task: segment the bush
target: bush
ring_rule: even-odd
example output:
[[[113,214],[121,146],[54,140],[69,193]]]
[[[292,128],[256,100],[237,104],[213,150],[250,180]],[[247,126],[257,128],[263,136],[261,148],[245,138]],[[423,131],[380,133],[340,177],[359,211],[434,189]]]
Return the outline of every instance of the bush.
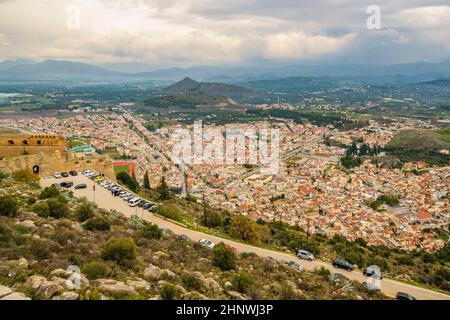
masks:
[[[187,273],[183,273],[181,276],[181,281],[183,282],[184,286],[190,290],[194,290],[198,291],[202,288],[202,284],[201,280],[197,277],[191,274]]]
[[[170,284],[167,284],[163,285],[160,292],[160,296],[162,300],[175,300],[179,299],[179,291],[174,285]]]
[[[32,207],[32,211],[39,215],[40,217],[44,217],[44,218],[49,216],[49,206],[47,202],[48,201],[43,201],[36,204]]]
[[[33,242],[30,249],[31,253],[36,259],[40,260],[47,259],[51,258],[53,254],[57,252],[58,248],[56,244],[53,242],[49,240],[38,240]]]
[[[180,214],[180,210],[179,209],[176,205],[172,204],[166,204],[162,206],[157,210],[157,213],[169,219],[177,221],[181,220]]]
[[[258,244],[260,235],[259,234],[259,230],[257,224],[249,219],[243,216],[237,216],[232,219],[231,225],[229,226],[228,233],[234,238],[248,242],[252,244]]]
[[[108,275],[109,271],[109,268],[107,264],[103,262],[99,261],[95,261],[84,265],[82,269],[83,272],[89,280],[94,280],[104,278]]]
[[[102,258],[105,260],[111,260],[116,262],[120,264],[125,264],[128,262],[135,260],[137,255],[137,251],[136,246],[132,238],[114,238],[109,240],[107,244],[104,247],[102,251]]]
[[[213,248],[213,257],[212,259],[213,265],[219,268],[223,271],[227,271],[232,270],[236,268],[236,262],[235,255],[231,249],[226,247],[224,243],[220,243]]]
[[[40,199],[44,199],[55,198],[59,197],[61,195],[60,191],[53,186],[49,186],[51,187],[46,187],[46,188],[42,190],[39,196]]]
[[[140,235],[145,238],[150,239],[161,239],[162,235],[162,232],[157,225],[150,223],[146,223],[139,231]]]
[[[52,199],[54,198],[47,200],[47,202],[49,210],[49,216],[54,218],[57,219],[63,218],[67,216],[69,212],[69,209],[66,203],[61,201],[58,197],[58,199]]]
[[[25,170],[20,170],[13,172],[12,176],[14,180],[18,181],[19,182],[23,182],[34,186],[38,186],[39,178],[39,177],[30,170],[28,169],[23,169]]]
[[[11,231],[5,226],[1,224],[0,225],[0,242],[9,242],[11,239]]]
[[[90,204],[86,202],[82,204],[76,209],[76,214],[78,221],[83,222],[84,222],[94,217],[94,210],[91,204]]]
[[[6,216],[9,217],[13,217],[17,215],[18,211],[18,204],[16,200],[16,199],[11,196],[2,196],[4,197],[0,197],[0,215]]]
[[[85,230],[92,231],[109,231],[110,229],[110,225],[107,219],[106,219],[102,217],[94,217],[90,219],[89,219],[83,226]]]
[[[241,292],[239,293],[245,294],[249,293],[254,284],[254,279],[252,275],[246,272],[241,272],[243,273],[234,276],[232,280],[232,284],[236,291]]]

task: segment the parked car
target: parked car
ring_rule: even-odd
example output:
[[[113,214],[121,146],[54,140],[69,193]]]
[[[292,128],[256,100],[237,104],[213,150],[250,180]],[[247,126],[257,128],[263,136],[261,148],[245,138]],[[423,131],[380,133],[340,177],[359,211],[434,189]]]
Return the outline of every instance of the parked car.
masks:
[[[63,182],[59,185],[63,188],[71,188],[73,186],[73,182],[69,181],[64,181],[66,182]]]
[[[384,279],[383,278],[381,271],[379,267],[375,265],[371,265],[373,266],[369,266],[364,269],[363,273],[365,276],[374,278],[380,280]]]
[[[401,292],[397,292],[396,297],[397,300],[411,300],[409,301],[418,300],[415,297],[407,293]]]
[[[129,200],[129,206],[131,207],[135,207],[139,204],[140,200],[139,198],[133,198]]]
[[[78,175],[77,171],[73,170],[68,173],[72,176],[78,176]]]
[[[354,270],[354,266],[350,263],[343,259],[337,258],[338,259],[334,259],[332,265],[336,268],[340,268],[348,271],[352,271]]]
[[[287,264],[292,267],[300,271],[303,271],[304,270],[304,266],[299,263],[295,261],[289,261]]]
[[[75,189],[78,190],[83,189],[87,189],[87,185],[85,184],[79,184],[75,186]]]
[[[305,250],[299,250],[297,254],[297,257],[300,259],[311,261],[313,261],[315,258],[311,253]]]
[[[207,248],[212,249],[213,249],[215,245],[212,241],[206,239],[202,239],[198,242],[203,246]]]
[[[82,170],[82,174],[86,176],[87,175],[93,173],[93,170],[88,169],[83,171]]]
[[[57,172],[54,172],[53,175],[54,178],[58,179],[62,178],[62,177],[61,173]]]
[[[179,239],[183,241],[191,241],[191,237],[190,239],[187,235],[181,234],[183,235],[179,235]]]
[[[69,174],[67,172],[63,172],[62,171],[61,176],[65,178],[69,177]]]

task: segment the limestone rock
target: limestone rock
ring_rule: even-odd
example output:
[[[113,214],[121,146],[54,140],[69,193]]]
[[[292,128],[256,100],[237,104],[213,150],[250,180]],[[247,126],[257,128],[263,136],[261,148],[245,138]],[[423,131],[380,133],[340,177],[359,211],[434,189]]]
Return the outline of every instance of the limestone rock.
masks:
[[[25,220],[23,221],[18,223],[18,225],[19,225],[29,228],[34,228],[36,227],[34,222],[30,220]]]
[[[67,291],[69,292],[65,292],[59,296],[54,297],[53,300],[69,300],[67,301],[78,300],[79,298],[79,294],[75,292]]]
[[[143,279],[137,279],[135,280],[128,280],[124,283],[127,285],[131,287],[135,290],[145,290],[148,286],[149,285],[148,282]]]
[[[13,301],[24,300],[31,300],[31,299],[27,297],[22,293],[15,292],[13,293],[8,295],[2,298],[0,298],[0,300],[9,300]]]
[[[229,291],[228,294],[231,300],[246,300],[246,297],[238,292],[234,291]]]
[[[47,281],[48,280],[44,277],[40,276],[32,276],[27,279],[26,284],[27,289],[32,292],[35,292],[43,282]]]
[[[8,287],[0,285],[0,298],[2,298],[12,293],[12,290]]]
[[[54,282],[50,281],[44,281],[46,282],[41,283],[35,294],[38,298],[43,299],[49,299],[55,295],[56,294],[63,291],[64,289],[62,286]]]
[[[152,265],[151,265],[145,269],[143,274],[145,280],[150,281],[158,280],[165,274],[171,277],[175,277],[175,273],[167,269],[162,269],[156,266]]]
[[[129,294],[138,295],[136,291],[130,286],[125,284],[125,283],[113,280],[105,279],[100,279],[102,280],[97,280],[99,290],[107,293],[118,294]]]

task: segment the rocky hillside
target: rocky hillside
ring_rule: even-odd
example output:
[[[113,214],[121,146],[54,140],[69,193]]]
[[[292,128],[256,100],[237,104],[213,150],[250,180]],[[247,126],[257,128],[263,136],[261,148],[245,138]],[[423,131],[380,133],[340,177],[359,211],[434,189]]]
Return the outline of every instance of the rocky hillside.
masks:
[[[163,232],[155,226],[144,222],[137,218],[127,219],[117,212],[108,212],[93,207],[83,199],[74,199],[69,193],[63,194],[53,188],[41,190],[33,179],[24,174],[15,176],[16,180],[4,177],[0,178],[0,299],[83,300],[118,299],[380,299],[384,296],[370,292],[361,285],[342,278],[331,276],[327,270],[318,270],[314,272],[300,271],[283,263],[260,258],[252,254],[235,254],[225,246],[219,245],[213,250],[207,249],[194,242],[184,241],[167,231]],[[73,288],[71,283],[75,283],[79,279],[79,288]],[[76,268],[81,270],[81,275],[77,278]]]

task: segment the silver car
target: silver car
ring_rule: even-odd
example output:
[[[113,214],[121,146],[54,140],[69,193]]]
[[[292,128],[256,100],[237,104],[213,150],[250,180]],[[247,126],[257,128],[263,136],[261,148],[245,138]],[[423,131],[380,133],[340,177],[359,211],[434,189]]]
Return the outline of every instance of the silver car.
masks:
[[[313,261],[315,258],[311,253],[305,250],[299,250],[297,254],[297,257],[300,259],[311,261]]]

